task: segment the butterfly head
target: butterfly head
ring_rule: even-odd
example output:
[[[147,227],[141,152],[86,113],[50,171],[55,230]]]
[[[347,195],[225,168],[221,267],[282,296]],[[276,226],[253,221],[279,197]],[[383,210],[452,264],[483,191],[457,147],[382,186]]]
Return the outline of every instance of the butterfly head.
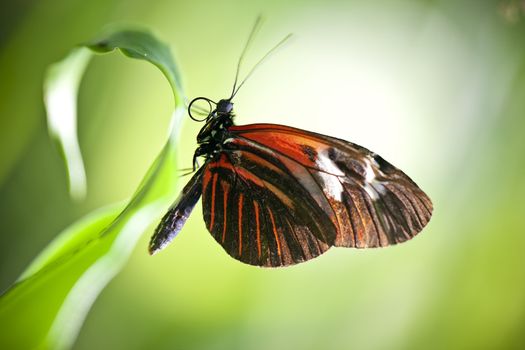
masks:
[[[188,113],[191,119],[198,122],[208,122],[214,119],[225,119],[223,118],[232,119],[233,117],[233,104],[230,98],[226,99],[222,99],[217,102],[205,97],[198,97],[193,99],[188,106]],[[194,106],[195,102],[204,101],[208,106],[208,108],[204,108],[201,106]],[[196,113],[199,117],[198,117],[192,113]]]
[[[215,110],[217,115],[230,115],[232,112],[233,108],[233,104],[230,99],[221,99],[217,104],[216,108]]]

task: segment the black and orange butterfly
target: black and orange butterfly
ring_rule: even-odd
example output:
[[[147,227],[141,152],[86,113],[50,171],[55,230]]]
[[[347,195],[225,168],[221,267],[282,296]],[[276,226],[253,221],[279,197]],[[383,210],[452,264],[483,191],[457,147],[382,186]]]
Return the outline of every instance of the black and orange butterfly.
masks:
[[[336,138],[282,125],[268,124],[234,125],[233,98],[246,79],[236,88],[240,64],[255,31],[256,24],[241,55],[231,97],[217,102],[199,96],[189,104],[188,111],[193,120],[192,104],[203,100],[209,104],[210,110],[197,137],[198,147],[194,155],[194,171],[197,167],[197,158],[203,156],[205,161],[192,177],[174,204],[161,221],[151,240],[149,250],[152,255],[165,247],[180,231],[202,194],[204,220],[211,234],[231,257],[251,265],[273,267],[292,265],[317,257],[333,246],[361,248],[382,247],[403,242],[412,238],[429,222],[433,209],[431,200],[407,175],[378,155],[361,146]]]

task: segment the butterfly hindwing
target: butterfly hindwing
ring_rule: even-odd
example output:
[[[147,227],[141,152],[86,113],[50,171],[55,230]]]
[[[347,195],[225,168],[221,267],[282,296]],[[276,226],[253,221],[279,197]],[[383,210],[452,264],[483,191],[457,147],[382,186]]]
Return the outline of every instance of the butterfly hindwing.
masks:
[[[254,265],[271,267],[291,265],[308,260],[321,254],[334,244],[336,233],[335,228],[323,211],[291,174],[286,174],[266,160],[252,153],[232,150],[221,154],[219,160],[207,163],[203,179],[203,209],[204,219],[211,234],[229,255],[243,262]],[[266,165],[261,166],[258,161]]]

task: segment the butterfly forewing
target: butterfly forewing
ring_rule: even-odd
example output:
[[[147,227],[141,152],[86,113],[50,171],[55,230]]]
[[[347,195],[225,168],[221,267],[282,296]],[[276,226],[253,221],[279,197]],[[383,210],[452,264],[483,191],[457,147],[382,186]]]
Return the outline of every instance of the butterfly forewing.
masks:
[[[202,178],[204,168],[201,168],[194,174],[168,212],[166,213],[157,227],[150,241],[149,250],[150,254],[154,254],[162,249],[173,240],[182,228],[202,194]]]
[[[289,194],[290,188],[302,187],[306,192],[303,197],[316,202],[337,232],[333,245],[360,248],[386,246],[406,241],[421,231],[431,218],[432,204],[429,198],[408,176],[379,156],[360,146],[335,138],[285,126],[269,124],[254,124],[242,126],[234,126],[229,129],[232,136],[226,145],[232,152],[257,154],[266,161],[292,177],[287,179],[287,184],[295,183],[293,187],[286,186],[281,189],[284,194]]]

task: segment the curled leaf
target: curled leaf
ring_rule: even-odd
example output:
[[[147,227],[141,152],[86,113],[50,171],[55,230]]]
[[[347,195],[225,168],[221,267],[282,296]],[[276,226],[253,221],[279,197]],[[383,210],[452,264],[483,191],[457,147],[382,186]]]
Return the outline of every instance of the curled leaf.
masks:
[[[119,204],[95,211],[72,225],[61,234],[38,256],[17,281],[0,298],[0,319],[7,320],[0,328],[0,349],[23,349],[36,348],[67,349],[71,347],[90,308],[100,292],[124,265],[141,234],[169,207],[177,189],[177,170],[175,148],[184,110],[181,85],[175,62],[166,46],[149,33],[133,30],[125,30],[112,33],[87,45],[92,51],[107,52],[119,47],[128,57],[143,59],[157,66],[167,78],[172,88],[176,106],[172,119],[170,135],[165,145],[145,176],[135,193],[127,204]],[[92,54],[88,48],[76,48],[62,61],[52,66],[46,75],[45,86],[45,97],[50,133],[62,149],[69,173],[71,194],[78,198],[85,193],[85,174],[77,139],[76,126],[76,98],[80,81]]]

